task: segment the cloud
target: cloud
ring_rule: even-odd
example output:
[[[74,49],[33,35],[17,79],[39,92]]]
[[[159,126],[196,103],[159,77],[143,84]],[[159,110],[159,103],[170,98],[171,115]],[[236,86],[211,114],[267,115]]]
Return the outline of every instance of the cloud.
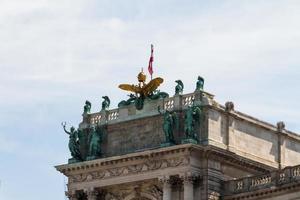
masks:
[[[11,139],[4,135],[4,133],[0,133],[0,153],[12,153],[18,148],[19,144],[18,142]]]

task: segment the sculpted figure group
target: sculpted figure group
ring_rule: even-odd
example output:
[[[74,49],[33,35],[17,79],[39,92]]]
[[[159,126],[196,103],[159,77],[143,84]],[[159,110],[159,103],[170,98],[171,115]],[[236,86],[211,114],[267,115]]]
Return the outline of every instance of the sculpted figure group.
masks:
[[[76,162],[85,160],[89,160],[101,157],[101,145],[103,142],[103,135],[106,129],[106,125],[96,126],[90,127],[83,130],[81,129],[76,129],[72,126],[69,131],[66,128],[66,121],[62,125],[64,132],[69,135],[69,141],[68,145],[73,161]],[[202,113],[201,106],[197,105],[193,105],[189,106],[185,111],[184,118],[184,129],[185,139],[191,139],[198,142],[199,141],[198,136],[196,129],[197,125],[200,126],[200,121]],[[161,112],[158,106],[158,112],[163,115],[163,130],[165,137],[164,144],[175,144],[174,130],[179,130],[179,115],[174,111],[164,110],[166,111]],[[159,84],[154,81],[150,82],[148,85],[154,84],[153,88],[149,89],[147,94],[147,98],[154,100],[168,97],[170,96],[166,93],[155,89]],[[137,104],[137,96],[131,93],[128,100],[120,102],[118,107],[129,105],[133,103]],[[184,85],[181,80],[176,80],[175,95],[183,94]],[[102,96],[103,100],[102,104],[101,111],[104,111],[108,109],[110,105],[110,100],[108,96]],[[198,76],[198,79],[196,85],[196,91],[203,91],[204,81],[202,77]],[[84,110],[84,115],[90,114],[92,105],[88,100],[85,103],[83,110]],[[160,79],[154,80],[158,81],[162,82]],[[142,83],[145,84],[143,78]],[[121,86],[125,86],[123,85],[119,86],[123,89]]]
[[[68,132],[66,129],[66,122],[63,122],[62,125],[65,132],[66,133],[69,135],[69,141],[68,145],[72,158],[73,158],[78,161],[81,161],[82,159],[79,147],[79,144],[78,131],[72,126]]]
[[[103,99],[102,104],[101,111],[106,110],[109,108],[110,104],[110,100],[108,96],[104,96],[102,97]],[[84,107],[84,109],[82,110],[84,110],[83,114],[90,114],[92,105],[90,101],[86,100]]]
[[[101,155],[101,146],[103,135],[105,131],[106,127],[105,125],[93,127],[89,128],[89,129],[88,133],[78,129],[77,130],[72,126],[69,132],[66,128],[66,122],[63,122],[62,124],[65,134],[66,132],[69,136],[69,145],[68,145],[72,158],[72,162],[76,162],[85,160],[89,160],[99,158]],[[87,149],[81,149],[85,147],[87,147]],[[87,140],[86,139],[87,136],[89,136]],[[85,155],[81,152],[85,152]]]

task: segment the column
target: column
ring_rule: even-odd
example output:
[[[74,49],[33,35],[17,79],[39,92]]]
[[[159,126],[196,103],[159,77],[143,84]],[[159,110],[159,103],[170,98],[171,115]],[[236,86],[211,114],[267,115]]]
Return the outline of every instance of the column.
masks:
[[[195,179],[193,175],[185,175],[181,176],[181,177],[183,181],[184,193],[184,200],[194,200],[194,183],[193,185],[194,179]]]
[[[162,176],[164,177],[159,177],[159,181],[163,184],[163,200],[172,200],[171,196],[172,188],[170,181],[170,177],[168,176]]]
[[[97,200],[98,191],[97,191],[93,189],[89,190],[86,192],[88,200]]]

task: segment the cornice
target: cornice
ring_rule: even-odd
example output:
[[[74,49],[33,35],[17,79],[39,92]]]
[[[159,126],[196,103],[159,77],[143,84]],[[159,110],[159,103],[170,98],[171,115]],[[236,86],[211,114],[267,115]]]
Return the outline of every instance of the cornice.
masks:
[[[205,146],[190,144],[182,144],[173,146],[133,153],[120,156],[116,156],[89,161],[77,163],[61,165],[54,167],[59,171],[68,177],[71,174],[81,173],[85,171],[92,171],[112,168],[116,168],[116,166],[121,166],[132,165],[132,163],[142,163],[153,162],[159,160],[166,160],[166,162],[173,162],[172,159],[186,157],[189,159],[191,156],[192,152],[198,152],[200,156],[206,158],[215,159],[227,164],[245,168],[254,172],[258,172],[265,173],[274,170],[274,168],[252,160],[245,158],[234,153],[217,147],[211,146]]]
[[[170,156],[178,154],[184,154],[188,152],[189,152],[193,145],[191,144],[184,144],[182,145],[177,145],[169,147],[162,148],[133,153],[128,154],[120,156],[115,156],[107,158],[98,159],[90,161],[86,161],[77,163],[67,164],[56,166],[55,167],[56,169],[62,173],[67,176],[68,175],[72,172],[72,173],[76,173],[76,171],[94,170],[94,169],[107,167],[112,166],[112,167],[116,165],[117,164],[122,164],[129,163],[135,161],[140,161],[150,159],[154,159],[163,156]]]

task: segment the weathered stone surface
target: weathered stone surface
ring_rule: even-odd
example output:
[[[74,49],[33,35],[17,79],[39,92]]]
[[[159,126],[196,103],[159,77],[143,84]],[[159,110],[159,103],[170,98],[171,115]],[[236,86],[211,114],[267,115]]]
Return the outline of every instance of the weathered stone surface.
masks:
[[[133,105],[125,106],[121,108],[92,114],[84,115],[80,128],[85,129],[98,124],[107,124],[107,133],[103,136],[102,149],[102,155],[100,159],[58,166],[56,168],[69,178],[68,195],[70,199],[105,199],[129,200],[144,199],[158,200],[165,199],[180,200],[193,199],[197,200],[218,199],[225,197],[225,199],[237,199],[241,196],[245,199],[255,199],[253,195],[263,194],[260,199],[283,199],[298,198],[300,189],[296,182],[300,180],[300,168],[286,168],[278,173],[270,172],[282,167],[300,165],[300,137],[286,130],[282,124],[278,127],[259,120],[234,110],[222,106],[213,100],[213,96],[204,92],[197,92],[193,94],[182,95],[154,101],[145,101],[144,110],[137,110]],[[195,144],[180,144],[184,139],[184,118],[186,110],[194,102],[203,106],[203,114],[195,129],[199,139]],[[169,110],[178,113],[179,127],[174,131],[175,145],[162,145],[165,140],[163,130],[163,116],[157,111],[158,105],[163,110]],[[167,182],[162,182],[162,177],[168,177]]]

